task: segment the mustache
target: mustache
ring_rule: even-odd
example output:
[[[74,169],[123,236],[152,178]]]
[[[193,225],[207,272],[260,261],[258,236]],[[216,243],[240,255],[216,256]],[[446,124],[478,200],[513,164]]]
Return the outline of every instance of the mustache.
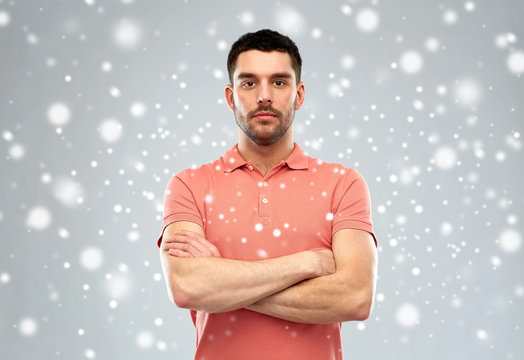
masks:
[[[254,117],[257,113],[262,112],[270,112],[274,114],[278,117],[281,118],[283,114],[278,110],[272,107],[271,105],[267,104],[265,105],[260,105],[255,109],[249,112],[248,114],[248,118],[250,118]]]

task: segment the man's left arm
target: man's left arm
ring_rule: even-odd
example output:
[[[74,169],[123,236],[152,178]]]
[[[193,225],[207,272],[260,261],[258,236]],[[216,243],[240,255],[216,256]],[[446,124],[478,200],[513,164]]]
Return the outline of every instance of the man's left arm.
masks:
[[[336,272],[330,275],[310,279],[297,284],[261,300],[246,309],[294,322],[305,323],[324,324],[355,320],[361,321],[368,318],[372,308],[376,284],[377,260],[377,252],[372,235],[366,231],[354,229],[341,229],[334,234],[332,240],[332,249],[336,265]]]

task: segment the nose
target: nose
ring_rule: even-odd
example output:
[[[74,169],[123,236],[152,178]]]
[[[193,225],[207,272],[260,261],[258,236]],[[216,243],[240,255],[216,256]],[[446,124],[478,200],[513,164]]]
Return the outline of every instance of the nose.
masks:
[[[259,87],[260,91],[258,95],[257,102],[259,104],[271,104],[272,102],[272,98],[270,90],[268,86],[261,86]]]

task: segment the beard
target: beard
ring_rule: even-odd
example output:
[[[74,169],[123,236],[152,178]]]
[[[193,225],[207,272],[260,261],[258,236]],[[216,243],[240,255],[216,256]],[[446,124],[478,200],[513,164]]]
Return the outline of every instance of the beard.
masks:
[[[269,146],[275,143],[287,132],[293,121],[294,115],[294,110],[290,110],[287,114],[285,114],[269,105],[261,105],[251,111],[246,115],[242,115],[234,103],[233,106],[236,123],[246,136],[256,144],[260,146]],[[276,115],[274,120],[266,122],[257,122],[254,127],[251,121],[258,112],[270,112]],[[294,107],[296,104],[296,100],[295,98]]]

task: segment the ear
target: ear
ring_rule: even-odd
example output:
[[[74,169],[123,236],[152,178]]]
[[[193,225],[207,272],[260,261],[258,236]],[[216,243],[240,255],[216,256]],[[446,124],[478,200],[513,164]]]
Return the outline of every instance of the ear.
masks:
[[[232,85],[228,84],[229,85],[226,85],[224,92],[226,102],[227,102],[229,108],[233,111],[235,106],[234,107],[233,93],[233,89]]]
[[[297,87],[297,94],[296,101],[295,110],[299,110],[302,106],[304,102],[305,98],[305,87],[303,82],[299,82],[298,86]]]

